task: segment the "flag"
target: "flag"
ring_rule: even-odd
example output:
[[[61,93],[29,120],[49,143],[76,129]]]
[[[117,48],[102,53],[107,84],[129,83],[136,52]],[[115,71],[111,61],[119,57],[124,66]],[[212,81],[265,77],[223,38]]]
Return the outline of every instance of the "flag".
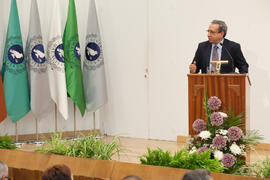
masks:
[[[35,117],[38,118],[48,113],[50,109],[51,103],[49,88],[47,69],[47,62],[45,58],[45,55],[42,37],[39,14],[36,0],[32,0],[30,14],[30,20],[28,36],[27,41],[25,54],[28,73],[29,83],[30,89],[31,109]]]
[[[96,9],[95,0],[90,0],[87,33],[86,37],[85,58],[83,64],[84,91],[85,92],[86,106],[87,111],[94,112],[103,105],[107,102],[107,94],[105,74],[104,65],[103,51],[102,47],[100,34],[97,15]]]
[[[65,74],[64,55],[63,45],[62,41],[61,26],[60,14],[58,13],[60,12],[59,7],[58,1],[54,0],[54,3],[52,16],[51,21],[48,38],[47,54],[48,68],[49,85],[51,97],[56,104],[60,113],[63,117],[63,118],[67,120],[68,118],[68,103],[67,99],[66,80]]]
[[[3,87],[1,73],[0,76],[0,122],[1,122],[5,119],[7,115],[5,103],[4,92]]]
[[[30,109],[29,88],[26,68],[26,64],[24,59],[23,46],[20,28],[20,26],[17,7],[16,0],[12,0],[11,5],[8,28],[7,33],[6,39],[3,59],[2,74],[4,90],[6,105],[7,113],[11,120],[15,123],[23,117],[28,113]]]
[[[65,70],[66,76],[67,90],[68,94],[75,104],[76,104],[80,111],[82,116],[84,115],[85,111],[85,101],[84,96],[83,83],[81,67],[81,61],[80,48],[78,34],[77,24],[76,9],[74,0],[69,0],[69,3],[67,19],[63,37],[63,41],[65,56]]]

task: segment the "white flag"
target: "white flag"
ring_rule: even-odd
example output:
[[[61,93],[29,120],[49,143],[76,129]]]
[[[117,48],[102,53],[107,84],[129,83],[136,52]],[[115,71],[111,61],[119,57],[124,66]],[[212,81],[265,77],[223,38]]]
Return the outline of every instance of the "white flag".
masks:
[[[103,52],[99,28],[97,14],[96,9],[95,0],[90,0],[89,12],[88,19],[88,24],[86,38],[85,56],[83,66],[83,70],[84,88],[86,103],[86,110],[90,112],[94,112],[103,105],[107,102],[107,93],[105,76],[104,63]]]
[[[36,0],[32,0],[31,6],[30,17],[29,29],[26,47],[26,58],[28,74],[30,89],[31,109],[36,119],[46,114],[50,111],[50,107],[52,103],[49,92],[48,80],[47,67],[47,61],[46,61],[44,49],[40,24],[40,19]]]
[[[57,0],[54,0],[54,6],[50,27],[48,41],[47,53],[48,65],[49,82],[50,92],[51,96],[57,106],[59,111],[63,117],[63,118],[67,120],[68,116],[68,105],[67,98],[66,81],[65,74],[64,57],[64,53],[62,39],[61,28],[61,24],[59,10],[59,5]]]

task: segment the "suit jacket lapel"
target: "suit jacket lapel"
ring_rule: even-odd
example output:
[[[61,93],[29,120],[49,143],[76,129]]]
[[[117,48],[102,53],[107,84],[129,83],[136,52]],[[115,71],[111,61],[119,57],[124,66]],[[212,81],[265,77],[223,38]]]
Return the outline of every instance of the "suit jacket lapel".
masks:
[[[212,45],[208,40],[208,45],[206,53],[207,63],[208,66],[210,66],[210,58]]]
[[[229,57],[227,53],[225,48],[223,47],[222,46],[221,60],[229,60],[228,57]],[[224,46],[226,47],[227,43],[227,40],[225,39],[224,38],[223,45]]]

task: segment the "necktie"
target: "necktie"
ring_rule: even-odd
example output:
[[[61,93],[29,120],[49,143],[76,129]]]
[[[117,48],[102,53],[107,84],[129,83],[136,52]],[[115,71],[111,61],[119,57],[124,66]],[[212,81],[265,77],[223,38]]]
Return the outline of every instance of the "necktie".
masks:
[[[217,49],[218,49],[218,46],[215,45],[213,49],[212,57],[212,61],[219,61]],[[216,64],[212,64],[211,72],[216,73],[217,72],[216,69]]]

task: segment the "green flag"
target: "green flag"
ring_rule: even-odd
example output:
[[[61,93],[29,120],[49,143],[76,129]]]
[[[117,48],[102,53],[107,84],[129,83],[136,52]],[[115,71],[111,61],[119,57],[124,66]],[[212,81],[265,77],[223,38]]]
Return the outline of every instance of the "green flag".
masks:
[[[68,94],[76,105],[77,105],[81,112],[82,116],[84,115],[86,106],[85,103],[83,85],[81,66],[81,62],[80,47],[79,42],[77,25],[76,10],[75,4],[74,0],[69,0],[69,3],[67,19],[65,28],[64,33],[63,40],[65,59],[65,68],[66,80],[67,90]]]
[[[29,112],[30,108],[29,101],[30,103],[29,92],[29,88],[25,62],[24,57],[23,50],[23,46],[21,34],[17,7],[16,0],[12,0],[11,5],[8,28],[7,33],[4,52],[3,61],[2,71],[4,91],[7,113],[9,117],[14,123],[19,120]]]

